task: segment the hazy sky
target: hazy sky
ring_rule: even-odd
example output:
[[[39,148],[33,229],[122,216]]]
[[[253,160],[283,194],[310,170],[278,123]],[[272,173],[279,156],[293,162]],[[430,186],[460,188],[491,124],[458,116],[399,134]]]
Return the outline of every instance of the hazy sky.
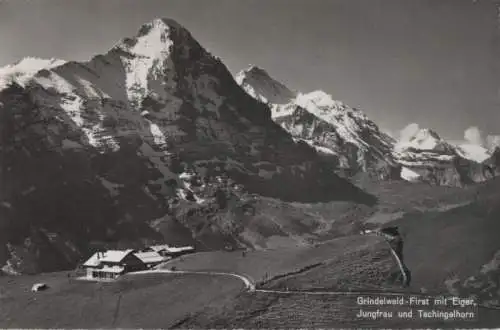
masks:
[[[494,0],[170,0],[0,0],[0,66],[11,63],[25,56],[54,57],[69,60],[85,60],[97,53],[103,53],[123,37],[134,35],[141,24],[157,17],[171,17],[190,30],[196,39],[214,54],[222,58],[233,74],[253,63],[260,66],[293,89],[308,91],[322,89],[350,105],[361,108],[382,127],[395,131],[412,122],[435,129],[444,137],[460,140],[466,127],[477,125],[486,133],[500,133],[500,31],[497,9]]]

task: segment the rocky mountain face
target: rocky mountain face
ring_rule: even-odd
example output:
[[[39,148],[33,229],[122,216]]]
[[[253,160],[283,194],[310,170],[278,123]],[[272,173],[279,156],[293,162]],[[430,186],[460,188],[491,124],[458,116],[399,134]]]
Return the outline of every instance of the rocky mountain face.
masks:
[[[412,182],[426,182],[436,185],[457,186],[489,180],[498,174],[498,150],[495,149],[496,137],[490,135],[487,147],[465,144],[455,146],[442,139],[436,132],[426,129],[418,129],[402,141],[397,141],[384,132],[359,109],[352,108],[340,101],[333,100],[332,96],[322,91],[307,93],[294,92],[272,77],[264,70],[255,66],[251,66],[237,74],[236,80],[248,94],[260,101],[268,104],[272,110],[272,119],[289,132],[295,139],[304,141],[311,146],[330,163],[335,172],[348,177],[357,182],[368,179],[373,180],[403,179]]]
[[[402,174],[403,178],[409,181],[424,181],[435,185],[462,186],[466,184],[481,182],[491,179],[499,174],[498,152],[490,152],[486,149],[477,145],[466,144],[458,146],[452,145],[444,140],[434,131],[427,129],[418,129],[418,130],[395,145],[394,152],[395,158],[403,167]]]
[[[252,65],[246,70],[242,71],[238,74],[235,77],[236,82],[250,95],[261,102],[272,105],[279,104],[286,104],[290,103],[290,100],[296,97],[297,93],[291,90],[282,83],[274,79],[264,70],[256,66]]]
[[[187,30],[172,20],[158,19],[142,26],[135,37],[123,39],[106,54],[94,56],[89,62],[37,61],[28,71],[18,65],[6,84],[0,88],[0,264],[5,272],[36,272],[67,268],[88,255],[93,247],[136,247],[158,240],[173,244],[193,244],[199,248],[216,249],[229,245],[236,247],[255,247],[249,237],[259,237],[259,246],[266,247],[266,236],[290,236],[286,229],[273,227],[272,223],[263,223],[249,227],[240,221],[252,212],[252,201],[261,196],[288,201],[308,202],[343,200],[373,205],[375,199],[333,173],[325,162],[307,142],[296,140],[272,120],[270,107],[250,96],[238,85],[222,62],[207,52]],[[325,129],[323,133],[306,134],[303,138],[317,136],[319,141],[333,139]],[[347,114],[339,116],[354,124],[361,119]],[[310,127],[333,125],[324,118]]]
[[[351,108],[342,102],[334,100],[332,96],[322,91],[316,91],[304,94],[299,92],[293,92],[280,82],[274,79],[264,70],[255,66],[251,66],[236,76],[236,80],[249,95],[262,102],[266,103],[271,107],[273,120],[293,135],[296,139],[304,141],[315,148],[323,157],[327,158],[336,170],[350,177],[361,173],[365,173],[374,178],[383,180],[400,178],[400,166],[394,161],[391,151],[395,141],[385,133],[359,109]]]

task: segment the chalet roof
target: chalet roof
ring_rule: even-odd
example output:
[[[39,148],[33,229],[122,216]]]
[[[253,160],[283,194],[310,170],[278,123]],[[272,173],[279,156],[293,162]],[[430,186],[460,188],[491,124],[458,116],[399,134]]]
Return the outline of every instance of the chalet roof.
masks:
[[[138,252],[133,254],[140,259],[143,263],[152,263],[161,262],[165,260],[165,257],[161,256],[158,252],[152,251],[150,252]]]
[[[158,245],[150,246],[149,249],[158,252],[164,251],[173,253],[177,252],[188,251],[195,249],[191,246],[175,247],[164,244],[165,245]]]
[[[135,250],[130,249],[128,250],[110,250],[103,252],[97,252],[92,255],[83,265],[93,267],[99,266],[102,262],[117,263],[121,262],[124,258]]]
[[[167,252],[172,252],[172,253],[176,252],[189,251],[194,249],[193,247],[189,246],[186,246],[182,247],[168,247]]]

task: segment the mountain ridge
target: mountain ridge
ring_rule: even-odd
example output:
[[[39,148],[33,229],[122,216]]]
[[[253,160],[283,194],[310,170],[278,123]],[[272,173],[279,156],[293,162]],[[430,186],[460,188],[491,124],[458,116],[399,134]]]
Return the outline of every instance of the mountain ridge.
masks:
[[[490,151],[478,145],[466,144],[455,145],[443,139],[434,130],[423,128],[419,128],[417,124],[413,124],[413,129],[395,144],[394,154],[398,162],[404,166],[404,176],[410,181],[425,181],[433,184],[462,186],[468,184],[483,182],[491,179],[499,174],[499,169],[498,154]]]
[[[267,71],[255,65],[249,65],[249,67],[235,75],[235,81],[247,91],[252,96],[263,103],[278,104],[285,104],[290,102],[290,100],[296,97],[297,93],[291,90],[282,83],[272,78]],[[254,86],[262,87],[257,90],[253,90]],[[260,85],[264,83],[264,87]]]
[[[311,145],[315,146],[320,153],[326,154],[336,167],[340,168],[345,172],[349,172],[348,176],[367,171],[371,176],[384,179],[397,179],[400,171],[389,152],[394,142],[392,138],[380,130],[361,110],[350,107],[343,102],[335,100],[332,96],[321,90],[308,93],[294,92],[292,96],[286,93],[278,95],[280,100],[287,100],[279,103],[271,104],[272,116],[274,120],[292,134],[295,138],[302,139]],[[265,72],[265,81],[253,79],[253,73],[257,70],[252,67],[237,74],[239,83],[250,95],[259,100],[267,100],[270,92],[265,89],[269,86],[285,86],[280,82],[274,79],[263,69],[258,68],[258,72]],[[250,82],[260,85],[251,87]],[[256,95],[257,90],[263,94]],[[323,149],[328,148],[330,152]]]
[[[412,182],[421,181],[433,184],[459,186],[488,180],[500,173],[497,153],[469,145],[455,146],[441,138],[436,132],[430,129],[421,128],[416,124],[408,126],[410,136],[397,140],[385,133],[361,110],[350,107],[343,102],[335,100],[332,96],[321,90],[308,93],[296,92],[292,95],[271,92],[278,90],[289,90],[280,82],[271,77],[264,69],[252,67],[237,74],[238,82],[247,93],[258,100],[270,103],[273,120],[287,130],[297,139],[302,139],[330,161],[333,170],[339,173],[345,173],[356,180],[365,176],[378,180],[396,180],[401,179]],[[276,103],[269,102],[269,95],[277,95],[280,102]],[[494,144],[494,139],[490,138],[490,144]],[[253,79],[256,74],[261,79]]]
[[[173,20],[156,19],[141,26],[135,37],[122,39],[105,54],[93,56],[87,63],[70,61],[56,66],[43,68],[21,83],[13,82],[0,91],[0,130],[2,153],[0,205],[0,224],[4,230],[0,236],[0,263],[7,272],[35,272],[66,268],[86,255],[96,246],[140,247],[151,241],[175,240],[204,249],[219,249],[229,245],[238,247],[263,248],[280,239],[291,244],[301,244],[289,227],[277,227],[271,219],[255,225],[249,214],[256,197],[277,198],[284,201],[315,202],[338,200],[356,203],[374,204],[376,199],[328,170],[324,162],[310,146],[294,139],[271,119],[271,109],[242,90],[221,60],[211,55],[194,38],[189,31]],[[306,227],[314,238],[314,226]]]

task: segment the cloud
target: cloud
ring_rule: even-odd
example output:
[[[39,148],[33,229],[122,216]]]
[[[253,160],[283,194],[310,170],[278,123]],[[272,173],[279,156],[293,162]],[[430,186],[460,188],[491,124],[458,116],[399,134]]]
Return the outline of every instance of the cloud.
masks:
[[[476,126],[472,126],[467,129],[466,129],[464,133],[464,137],[467,142],[471,144],[478,145],[483,145],[484,143],[484,139],[483,139],[481,130],[477,127]]]
[[[420,130],[420,126],[418,124],[414,123],[408,125],[399,132],[399,141],[404,142],[409,141],[409,139],[413,136]]]
[[[489,150],[493,150],[498,147],[500,147],[500,135],[488,135],[486,138],[486,145]]]

